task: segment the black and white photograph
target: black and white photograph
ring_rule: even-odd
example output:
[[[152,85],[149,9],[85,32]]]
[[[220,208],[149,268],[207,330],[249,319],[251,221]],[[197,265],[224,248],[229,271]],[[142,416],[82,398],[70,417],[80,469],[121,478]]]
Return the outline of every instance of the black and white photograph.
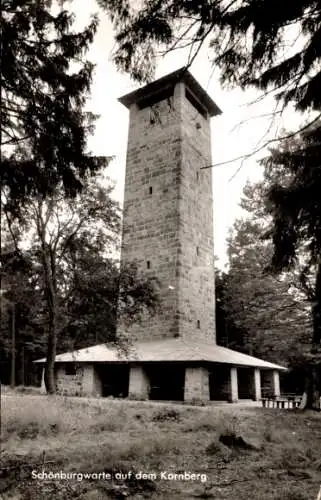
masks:
[[[1,0],[1,102],[0,419],[0,500],[145,500],[321,500],[321,2],[317,0]]]

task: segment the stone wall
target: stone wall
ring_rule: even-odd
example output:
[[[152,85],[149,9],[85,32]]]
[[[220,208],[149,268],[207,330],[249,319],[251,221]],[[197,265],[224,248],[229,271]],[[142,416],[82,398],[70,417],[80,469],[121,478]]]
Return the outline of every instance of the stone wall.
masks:
[[[139,325],[132,325],[130,332],[131,338],[173,337],[178,334],[178,320],[175,314],[177,307],[177,280],[176,271],[179,242],[178,224],[179,220],[178,199],[178,190],[180,163],[180,124],[176,109],[170,109],[166,101],[161,101],[157,107],[162,123],[150,124],[151,108],[139,110],[134,104],[130,111],[130,119],[128,143],[123,218],[122,263],[136,261],[142,273],[147,276],[156,276],[161,283],[162,314],[153,318],[148,317]],[[120,322],[119,329],[123,328]]]
[[[182,131],[182,165],[179,198],[180,202],[180,239],[182,252],[180,257],[179,290],[180,334],[188,339],[199,338],[208,338],[215,339],[215,300],[214,267],[213,228],[212,170],[208,168],[211,163],[210,119],[198,112],[185,96],[184,86],[180,84],[181,101],[182,105],[181,113]]]
[[[128,141],[123,220],[122,263],[136,261],[140,270],[144,275],[157,277],[161,284],[162,313],[152,318],[146,317],[141,325],[133,324],[128,330],[119,319],[118,330],[122,331],[126,329],[131,338],[146,340],[153,338],[182,336],[188,338],[215,338],[214,273],[212,181],[211,169],[200,170],[201,166],[207,166],[211,164],[210,120],[202,115],[186,98],[184,84],[178,83],[173,91],[173,96],[141,110],[136,104],[131,105]]]
[[[96,372],[94,365],[90,364],[80,363],[74,365],[76,369],[75,374],[66,374],[66,366],[71,364],[67,363],[65,364],[57,364],[55,371],[56,383],[56,389],[58,394],[69,396],[93,396],[97,397],[101,395],[102,391],[101,383],[97,373]]]

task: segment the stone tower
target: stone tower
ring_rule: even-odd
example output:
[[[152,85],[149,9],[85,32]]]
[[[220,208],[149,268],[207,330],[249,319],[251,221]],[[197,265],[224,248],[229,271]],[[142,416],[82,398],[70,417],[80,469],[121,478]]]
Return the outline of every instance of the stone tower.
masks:
[[[220,113],[219,109],[188,71],[181,69],[119,99],[130,111],[125,187],[123,222],[123,233],[121,259],[123,263],[135,261],[143,275],[157,277],[161,285],[161,312],[153,317],[147,317],[142,324],[135,324],[125,330],[131,338],[142,341],[178,337],[188,340],[215,340],[215,303],[213,229],[212,168],[205,168],[211,165],[210,117]]]

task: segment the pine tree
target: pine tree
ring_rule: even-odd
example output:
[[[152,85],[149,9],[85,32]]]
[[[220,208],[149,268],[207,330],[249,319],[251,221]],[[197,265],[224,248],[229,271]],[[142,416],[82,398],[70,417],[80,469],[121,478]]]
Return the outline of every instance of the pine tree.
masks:
[[[92,77],[93,65],[82,59],[93,39],[97,26],[97,17],[93,18],[89,25],[81,32],[77,33],[72,30],[73,16],[63,9],[57,14],[53,12],[51,0],[4,0],[1,5],[1,125],[2,187],[10,197],[12,212],[29,196],[39,194],[44,196],[53,192],[56,186],[62,182],[67,196],[74,196],[82,188],[82,180],[87,174],[96,172],[107,160],[95,157],[86,152],[86,142],[88,134],[92,132],[95,116],[84,112],[83,107],[89,91]]]
[[[264,232],[264,220],[254,220],[253,215],[248,219],[236,221],[228,241],[229,269],[225,276],[224,287],[221,295],[222,305],[233,333],[239,332],[238,343],[235,347],[251,355],[258,356],[273,362],[289,365],[303,361],[305,352],[309,349],[312,335],[312,325],[309,313],[309,306],[302,292],[295,286],[296,276],[292,273],[275,276],[268,271],[273,251],[272,240],[263,240]]]
[[[274,246],[274,253],[272,263],[272,269],[276,272],[294,268],[300,264],[300,282],[308,297],[310,304],[313,327],[312,344],[310,364],[307,368],[306,390],[308,406],[320,409],[321,381],[321,234],[321,203],[320,199],[321,185],[321,157],[320,153],[321,129],[320,124],[316,124],[301,134],[300,138],[295,140],[289,140],[287,144],[272,151],[270,156],[264,161],[266,172],[266,176],[269,180],[269,188],[267,192],[267,205],[273,220],[273,224],[269,234],[273,240]]]
[[[263,91],[272,90],[277,91],[277,97],[287,103],[293,100],[297,110],[316,110],[320,113],[321,103],[321,73],[320,69],[321,47],[321,11],[320,2],[314,0],[284,1],[280,3],[276,0],[259,0],[223,2],[219,0],[204,0],[197,2],[182,0],[145,0],[138,9],[131,0],[97,0],[100,6],[108,12],[115,25],[117,48],[114,59],[119,68],[141,81],[150,77],[155,65],[155,53],[160,52],[162,48],[168,52],[176,50],[180,47],[190,47],[190,56],[185,64],[190,65],[203,45],[208,42],[212,50],[212,64],[220,68],[222,83],[240,87],[244,89],[253,86]],[[291,51],[283,51],[284,47],[293,46],[300,33],[302,38],[302,46]]]

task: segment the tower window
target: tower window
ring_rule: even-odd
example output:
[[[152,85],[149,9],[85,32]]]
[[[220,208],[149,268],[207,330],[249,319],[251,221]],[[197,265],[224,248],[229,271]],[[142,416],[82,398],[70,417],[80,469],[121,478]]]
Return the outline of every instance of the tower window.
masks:
[[[154,106],[151,106],[150,111],[150,124],[152,125],[157,123],[158,124],[162,124],[160,112],[158,108]]]
[[[151,195],[153,191],[153,189],[151,185],[149,188],[149,194]]]
[[[147,269],[150,269],[151,268],[151,264],[149,260],[147,262]]]
[[[197,328],[200,329],[200,320],[197,320]]]
[[[196,181],[199,182],[199,171],[197,171],[196,174]]]
[[[197,245],[196,249],[196,253],[198,257],[199,255],[199,248]]]

